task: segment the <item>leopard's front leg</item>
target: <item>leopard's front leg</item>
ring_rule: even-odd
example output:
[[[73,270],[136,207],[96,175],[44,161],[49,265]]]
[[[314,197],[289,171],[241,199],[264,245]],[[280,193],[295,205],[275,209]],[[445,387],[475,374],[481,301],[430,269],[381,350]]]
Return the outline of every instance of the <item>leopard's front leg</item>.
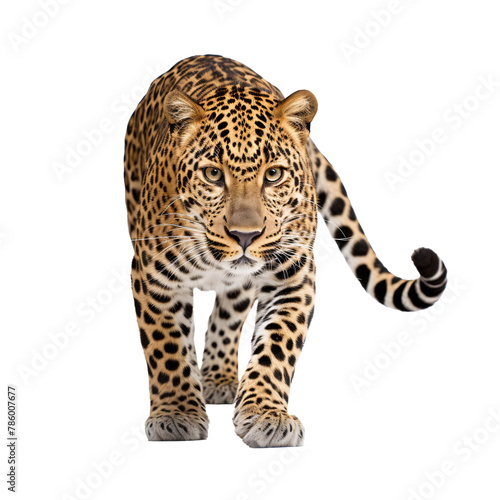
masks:
[[[193,440],[206,439],[209,422],[202,393],[201,378],[197,362],[193,338],[193,289],[185,288],[166,289],[153,284],[140,271],[140,264],[134,260],[132,275],[135,305],[141,340],[148,368],[150,395],[150,415],[146,423],[146,433],[149,440]]]
[[[303,444],[304,436],[304,427],[297,417],[287,413],[289,391],[296,363],[306,337],[308,326],[313,314],[315,287],[314,265],[312,260],[291,278],[283,280],[282,284],[263,286],[258,297],[259,303],[257,325],[252,344],[252,358],[241,380],[235,402],[234,423],[236,432],[250,447],[268,447],[299,446]]]

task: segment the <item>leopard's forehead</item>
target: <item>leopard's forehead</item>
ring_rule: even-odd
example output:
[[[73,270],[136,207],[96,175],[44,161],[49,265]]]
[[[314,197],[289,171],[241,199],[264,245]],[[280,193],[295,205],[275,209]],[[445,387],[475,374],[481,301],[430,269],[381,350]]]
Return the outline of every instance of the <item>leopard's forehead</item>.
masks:
[[[199,148],[194,152],[197,157],[203,157],[225,166],[244,180],[254,180],[261,165],[278,161],[292,163],[298,158],[293,145],[275,114],[275,110],[279,100],[272,95],[258,88],[232,85],[218,88],[206,96],[200,103],[207,114],[201,124],[198,142]]]

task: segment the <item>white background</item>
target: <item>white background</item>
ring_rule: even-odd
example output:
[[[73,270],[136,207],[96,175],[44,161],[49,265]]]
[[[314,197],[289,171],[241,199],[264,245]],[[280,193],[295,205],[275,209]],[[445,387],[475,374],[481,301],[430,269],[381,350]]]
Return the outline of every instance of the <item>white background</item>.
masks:
[[[180,498],[216,500],[285,498],[402,499],[434,498],[455,500],[499,498],[500,428],[488,415],[500,412],[498,216],[500,86],[479,101],[473,97],[481,78],[500,83],[498,9],[494,0],[388,1],[279,1],[221,0],[216,7],[212,1],[68,1],[46,18],[38,1],[24,0],[2,6],[2,165],[0,227],[2,365],[4,382],[18,385],[18,499],[115,498]],[[142,431],[149,409],[147,372],[138,335],[128,276],[132,250],[127,232],[122,173],[123,142],[127,119],[153,79],[185,56],[214,52],[242,61],[288,94],[304,87],[316,93],[320,109],[312,125],[312,137],[341,175],[363,227],[382,261],[396,274],[408,278],[417,276],[409,258],[413,249],[424,245],[435,249],[448,265],[451,284],[442,303],[420,316],[385,309],[365,294],[322,227],[318,239],[318,272],[316,313],[291,391],[290,409],[306,426],[306,446],[297,452],[247,448],[233,432],[232,407],[208,407],[211,425],[207,442],[146,443]],[[442,128],[447,138],[391,191],[385,175],[416,150],[415,140],[429,140],[435,128]],[[85,148],[86,133],[104,124],[107,131],[72,170],[56,176],[55,165],[65,163],[69,148]],[[199,293],[196,297],[197,346],[200,354],[213,295]],[[249,335],[247,330],[241,346],[240,370],[249,356]],[[393,344],[404,331],[410,341],[399,349]],[[465,101],[468,118],[453,118]],[[71,323],[78,329],[72,337],[62,333]],[[113,464],[96,473],[96,464],[112,460]],[[383,344],[392,346],[394,360],[384,354]],[[348,43],[357,48],[350,58],[344,53]],[[446,461],[449,475],[435,473]],[[396,6],[390,17],[375,14]],[[97,300],[98,312],[91,313],[91,300]],[[353,380],[366,380],[358,391]],[[383,367],[365,371],[371,362]]]

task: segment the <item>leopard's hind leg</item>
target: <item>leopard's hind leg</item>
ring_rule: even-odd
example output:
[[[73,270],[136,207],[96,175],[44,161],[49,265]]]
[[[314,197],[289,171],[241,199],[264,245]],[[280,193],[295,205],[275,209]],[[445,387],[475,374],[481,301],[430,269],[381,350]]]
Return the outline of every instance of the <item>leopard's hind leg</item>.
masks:
[[[203,395],[206,403],[219,404],[232,404],[238,388],[238,346],[242,327],[255,300],[256,295],[254,287],[250,283],[246,285],[233,287],[217,293],[214,309],[211,315],[206,335],[202,366],[202,373]]]

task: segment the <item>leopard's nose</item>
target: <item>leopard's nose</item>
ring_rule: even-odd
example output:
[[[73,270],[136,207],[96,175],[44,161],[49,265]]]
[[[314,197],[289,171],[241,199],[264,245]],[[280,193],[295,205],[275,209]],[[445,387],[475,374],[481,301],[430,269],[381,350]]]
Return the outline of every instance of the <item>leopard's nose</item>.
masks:
[[[265,228],[260,231],[250,231],[248,232],[236,230],[230,231],[226,226],[225,228],[226,234],[237,241],[244,251],[245,251],[248,246],[256,239],[264,233]]]

